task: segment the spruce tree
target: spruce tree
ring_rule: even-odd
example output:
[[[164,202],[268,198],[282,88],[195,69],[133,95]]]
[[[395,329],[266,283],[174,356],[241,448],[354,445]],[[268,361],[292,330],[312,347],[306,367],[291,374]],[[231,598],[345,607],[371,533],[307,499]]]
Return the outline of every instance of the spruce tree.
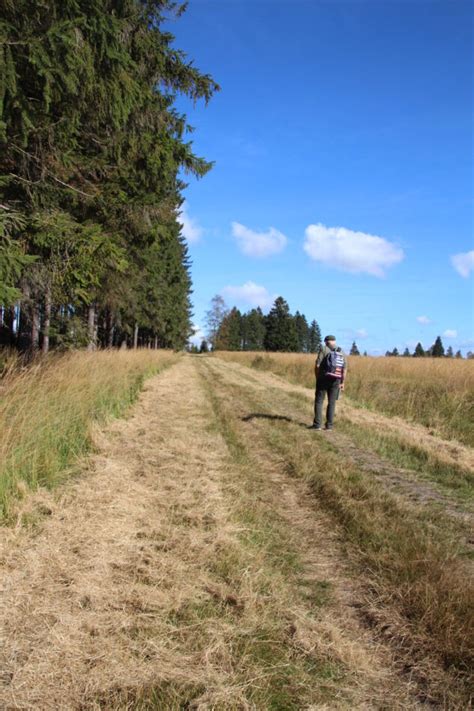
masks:
[[[462,359],[463,358],[462,354],[460,350],[457,350],[455,354],[455,358],[460,359]]]
[[[350,351],[350,355],[355,356],[359,356],[360,354],[360,352],[357,346],[355,340],[352,344]]]
[[[295,322],[290,312],[288,304],[282,297],[278,297],[275,301],[270,311],[265,320],[266,327],[265,340],[264,344],[266,350],[271,351],[296,352],[298,349],[298,339]]]
[[[403,353],[403,357],[410,357],[410,352],[408,348],[409,347],[406,347]]]
[[[311,353],[315,353],[319,351],[322,345],[322,340],[320,328],[316,320],[313,319],[310,325],[309,331],[308,346],[308,351]]]
[[[258,351],[264,349],[265,329],[265,318],[260,307],[258,307],[248,312],[243,318],[243,350]]]
[[[447,350],[445,355],[449,358],[453,358],[454,356],[454,354],[452,346],[449,346]]]
[[[425,352],[421,343],[419,342],[418,342],[415,348],[413,355],[413,357],[423,357],[425,356]]]
[[[7,240],[0,238],[0,275],[6,280],[0,303],[7,304],[15,290],[20,291],[20,334],[23,345],[36,345],[39,331],[43,345],[53,343],[59,328],[73,318],[85,321],[92,345],[123,342],[183,347],[190,332],[190,265],[178,218],[185,185],[179,176],[181,169],[201,177],[212,165],[194,154],[186,135],[191,129],[185,116],[175,109],[175,97],[180,94],[207,102],[218,87],[208,74],[202,74],[173,43],[173,36],[162,29],[165,14],[183,9],[170,0],[91,0],[20,0],[4,5],[1,28],[4,41],[0,77],[0,182],[2,189],[0,214],[20,214],[22,225],[13,225]],[[55,269],[67,247],[58,243],[57,234],[62,229],[75,265],[63,263],[59,275]],[[42,228],[56,216],[58,224],[50,231]]]
[[[218,329],[215,340],[215,348],[219,350],[227,350],[236,351],[242,349],[242,316],[239,310],[234,306],[223,318]]]
[[[441,338],[442,337],[438,336],[435,341],[431,349],[431,353],[432,357],[443,357],[445,353],[443,344],[442,343]]]
[[[294,320],[296,329],[298,350],[300,352],[309,352],[309,328],[306,317],[298,311],[296,311],[294,316]]]

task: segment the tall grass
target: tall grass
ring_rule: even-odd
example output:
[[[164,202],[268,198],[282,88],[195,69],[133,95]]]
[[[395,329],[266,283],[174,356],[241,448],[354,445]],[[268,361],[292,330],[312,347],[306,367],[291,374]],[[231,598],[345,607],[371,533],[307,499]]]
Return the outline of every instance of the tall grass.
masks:
[[[355,403],[391,415],[396,415],[438,430],[443,436],[456,439],[474,447],[474,361],[442,358],[395,358],[349,357],[346,393]],[[217,352],[218,357],[232,360],[263,370],[267,370],[306,387],[314,387],[314,355],[308,354],[237,352]]]
[[[13,501],[26,490],[40,485],[51,486],[64,476],[66,470],[92,447],[91,428],[94,423],[103,422],[108,416],[118,416],[135,400],[145,378],[173,361],[177,356],[168,351],[139,350],[131,351],[73,352],[41,361],[19,372],[11,371],[0,383],[0,519],[6,519],[11,511]]]

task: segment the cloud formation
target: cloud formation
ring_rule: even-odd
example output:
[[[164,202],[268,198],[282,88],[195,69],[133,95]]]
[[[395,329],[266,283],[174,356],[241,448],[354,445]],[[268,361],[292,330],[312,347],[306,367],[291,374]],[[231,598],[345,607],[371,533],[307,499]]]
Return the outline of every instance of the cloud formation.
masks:
[[[404,257],[404,252],[400,247],[382,237],[352,230],[342,227],[326,227],[322,223],[308,225],[305,231],[304,249],[310,258],[314,260],[335,268],[352,273],[366,273],[378,277],[384,277],[387,269],[400,262]]]
[[[421,315],[421,316],[416,317],[417,322],[421,324],[426,325],[431,323],[431,319],[425,315]]]
[[[196,220],[189,215],[187,202],[183,202],[181,213],[179,213],[178,220],[182,225],[182,233],[188,243],[195,243],[199,240],[203,233],[203,230]]]
[[[474,269],[474,250],[465,253],[461,253],[451,256],[451,262],[456,271],[464,278],[467,278]]]
[[[265,257],[282,251],[285,247],[288,241],[287,237],[282,233],[271,226],[266,232],[257,232],[237,222],[232,222],[232,234],[243,254],[254,257]]]
[[[189,342],[194,345],[200,346],[203,339],[205,339],[205,334],[201,327],[196,324],[192,324],[193,334],[189,339]]]
[[[222,289],[221,294],[228,299],[232,299],[238,302],[245,302],[255,307],[260,306],[262,309],[271,306],[277,295],[271,295],[266,288],[251,281],[248,281],[240,286],[227,286]]]
[[[456,338],[457,336],[457,330],[453,329],[446,329],[443,334],[444,337],[449,338]]]

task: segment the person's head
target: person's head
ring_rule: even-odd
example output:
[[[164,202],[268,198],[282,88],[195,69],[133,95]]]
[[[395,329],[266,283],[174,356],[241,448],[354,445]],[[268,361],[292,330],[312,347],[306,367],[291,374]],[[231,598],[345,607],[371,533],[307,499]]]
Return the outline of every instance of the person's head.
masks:
[[[336,346],[336,339],[334,335],[327,335],[324,340],[325,344],[331,349],[334,349]]]

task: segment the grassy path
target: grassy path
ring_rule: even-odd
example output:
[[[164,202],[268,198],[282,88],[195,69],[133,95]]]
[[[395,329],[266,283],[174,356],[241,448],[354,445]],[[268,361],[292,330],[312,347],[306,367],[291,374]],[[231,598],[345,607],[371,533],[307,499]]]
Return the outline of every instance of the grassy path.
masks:
[[[367,569],[364,576],[348,520],[341,519],[303,469],[318,452],[324,467],[332,467],[331,454],[302,427],[304,407],[285,387],[268,383],[268,377],[213,358],[186,357],[148,382],[129,418],[115,421],[100,434],[98,453],[89,459],[81,475],[58,489],[31,496],[34,526],[3,529],[0,550],[1,598],[0,707],[11,709],[385,709],[405,709],[425,706],[462,708],[466,698],[453,676],[442,669],[439,654],[430,654],[408,634],[405,647],[399,640],[406,631],[399,608],[377,585],[376,570]]]

